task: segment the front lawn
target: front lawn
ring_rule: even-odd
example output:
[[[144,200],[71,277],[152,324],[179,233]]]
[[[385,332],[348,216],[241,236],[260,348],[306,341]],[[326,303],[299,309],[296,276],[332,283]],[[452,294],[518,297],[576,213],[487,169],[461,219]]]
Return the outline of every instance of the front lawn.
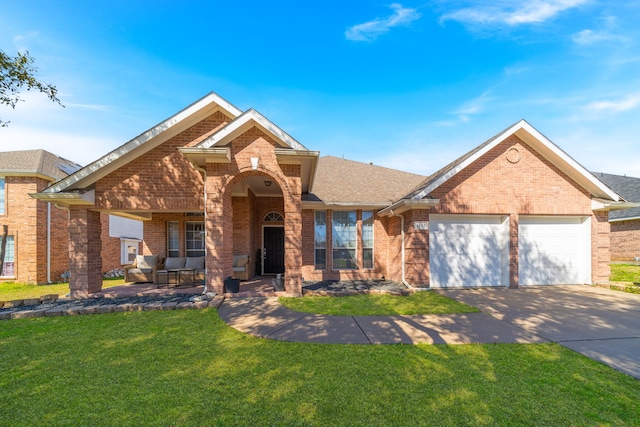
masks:
[[[343,316],[353,315],[362,316],[385,315],[439,314],[445,314],[478,312],[479,310],[432,291],[422,291],[406,296],[371,294],[363,294],[340,297],[318,296],[311,296],[300,298],[280,297],[279,301],[285,306],[293,310],[303,312]]]
[[[346,426],[457,425],[640,425],[640,382],[608,367],[555,344],[431,345],[334,345],[281,342],[248,336],[232,329],[222,322],[214,309],[139,312],[3,321],[0,325],[0,423],[15,426],[50,425],[89,426],[111,426],[170,425],[174,426],[237,425],[247,426],[270,425]]]
[[[629,264],[611,264],[611,282],[623,282],[636,283],[640,282],[640,266]]]
[[[43,285],[27,284],[15,282],[4,282],[0,284],[0,301],[6,301],[36,298],[49,294],[56,294],[60,297],[66,296],[70,292],[68,283],[62,283],[47,285]],[[107,279],[103,280],[103,289],[110,287],[121,285],[125,283],[123,278],[118,278],[114,279]]]

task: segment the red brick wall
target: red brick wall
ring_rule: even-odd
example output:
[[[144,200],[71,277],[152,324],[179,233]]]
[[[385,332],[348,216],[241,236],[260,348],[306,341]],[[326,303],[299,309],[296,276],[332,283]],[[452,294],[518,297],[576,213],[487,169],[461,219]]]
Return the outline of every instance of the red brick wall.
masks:
[[[333,238],[331,225],[333,210],[326,210],[327,216],[326,270],[315,270],[315,210],[305,209],[302,213],[302,275],[306,281],[335,280],[357,280],[387,278],[391,278],[388,272],[389,266],[389,238],[385,224],[386,219],[382,219],[374,214],[374,269],[363,269],[362,264],[362,210],[356,210],[357,225],[357,257],[358,269],[346,270],[333,269],[332,250]]]
[[[611,230],[611,257],[612,261],[634,261],[636,257],[640,257],[640,220],[629,220],[625,221],[615,221],[610,224]]]
[[[90,211],[86,208],[72,206],[70,210],[69,225],[69,241],[70,289],[72,297],[85,297],[90,293],[100,292],[102,286],[102,260],[100,254],[101,217],[99,212]]]
[[[232,259],[235,250],[245,250],[251,243],[251,234],[242,229],[239,224],[234,231],[234,207],[240,208],[237,224],[246,223],[246,217],[253,212],[256,225],[261,222],[266,209],[277,210],[285,216],[285,263],[288,272],[285,278],[285,290],[296,295],[301,292],[301,277],[299,273],[301,264],[301,219],[300,212],[301,182],[299,165],[279,164],[274,153],[275,141],[254,126],[231,143],[231,164],[207,164],[207,229],[210,231],[207,236],[207,273],[208,287],[219,292],[223,288],[222,278],[232,275]],[[235,206],[232,197],[233,187],[249,176],[258,176],[270,178],[281,190],[284,196],[276,201],[257,197],[254,202],[256,209],[250,210],[251,200],[244,202],[237,200]],[[233,235],[245,236],[248,244],[233,241]],[[250,158],[259,157],[259,164],[256,170],[252,168]],[[261,242],[254,229],[253,235],[254,243]]]
[[[48,282],[47,267],[47,254],[48,204],[32,198],[28,194],[39,192],[49,185],[49,181],[32,176],[5,176],[5,214],[0,216],[0,225],[8,225],[8,235],[13,236],[15,247],[15,280],[19,282],[43,284]],[[50,238],[50,281],[61,281],[60,275],[68,269],[68,211],[58,209],[51,205],[50,213],[51,217]]]
[[[219,112],[187,129],[126,165],[107,175],[96,183],[96,209],[149,210],[164,211],[168,210],[181,211],[203,211],[204,205],[202,196],[204,191],[202,176],[178,150],[179,147],[192,146],[209,136],[222,126],[228,122],[228,118]]]

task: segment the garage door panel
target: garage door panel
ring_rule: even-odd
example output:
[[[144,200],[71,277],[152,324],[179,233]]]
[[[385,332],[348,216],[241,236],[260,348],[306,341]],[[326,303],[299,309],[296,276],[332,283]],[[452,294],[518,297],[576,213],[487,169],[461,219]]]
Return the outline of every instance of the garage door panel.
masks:
[[[590,223],[588,218],[574,217],[529,217],[521,216],[519,227],[519,285],[574,284],[590,282]]]
[[[430,253],[431,287],[450,287],[505,286],[505,262],[508,269],[508,227],[502,217],[460,216],[431,216],[430,221]]]

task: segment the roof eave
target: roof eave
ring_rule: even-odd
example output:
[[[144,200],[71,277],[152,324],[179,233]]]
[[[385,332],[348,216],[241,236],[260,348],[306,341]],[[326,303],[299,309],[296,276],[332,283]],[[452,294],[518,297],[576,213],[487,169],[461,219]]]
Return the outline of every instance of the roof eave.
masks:
[[[210,148],[190,147],[183,147],[178,149],[180,153],[192,163],[196,168],[204,168],[207,163],[231,163],[231,155],[229,147],[214,147]]]
[[[430,199],[403,199],[385,208],[378,212],[378,216],[392,216],[403,213],[409,210],[416,209],[429,209],[437,206],[441,201],[438,199],[428,198]]]
[[[631,209],[635,208],[640,207],[640,203],[635,202],[617,201],[613,201],[605,199],[598,198],[594,198],[592,201],[592,211],[613,211]]]
[[[95,204],[95,190],[90,190],[85,192],[73,192],[51,193],[32,193],[28,195],[35,199],[45,202],[54,203],[65,206],[77,205],[92,206]]]

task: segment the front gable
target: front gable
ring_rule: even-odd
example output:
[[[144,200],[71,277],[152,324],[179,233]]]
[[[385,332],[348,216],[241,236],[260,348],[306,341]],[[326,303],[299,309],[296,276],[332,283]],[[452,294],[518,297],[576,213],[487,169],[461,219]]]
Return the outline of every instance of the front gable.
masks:
[[[145,161],[147,154],[155,150],[170,141],[169,145],[174,144],[176,136],[186,146],[194,145],[199,143],[218,129],[241,114],[240,110],[216,94],[212,92],[176,114],[141,134],[92,163],[32,197],[47,201],[54,202],[64,205],[79,205],[92,206],[95,201],[95,188],[97,182],[113,173],[125,175],[119,177],[126,180],[126,176],[133,177],[132,171],[140,169],[139,164]],[[199,129],[193,134],[188,134],[195,129]]]
[[[217,111],[171,138],[154,147],[141,156],[133,159],[116,170],[101,178],[95,184],[95,205],[96,209],[123,210],[132,213],[136,211],[204,211],[202,196],[204,189],[204,182],[202,176],[178,150],[183,147],[190,147],[196,145],[217,131],[229,122],[229,117],[219,111]]]
[[[514,133],[470,163],[467,167],[431,191],[431,196],[440,200],[439,213],[476,213],[517,212],[523,214],[566,214],[589,215],[592,209],[591,194],[565,173],[516,135]]]
[[[502,203],[515,204],[522,207],[525,212],[531,211],[532,204],[542,202],[547,206],[568,204],[561,199],[579,194],[590,199],[593,207],[603,210],[613,208],[624,203],[623,199],[600,181],[552,142],[525,121],[521,121],[482,144],[425,180],[415,191],[405,197],[404,201],[412,201],[444,197],[461,211],[471,210],[470,204],[482,205],[493,204],[498,200]],[[466,180],[468,185],[460,185]]]

